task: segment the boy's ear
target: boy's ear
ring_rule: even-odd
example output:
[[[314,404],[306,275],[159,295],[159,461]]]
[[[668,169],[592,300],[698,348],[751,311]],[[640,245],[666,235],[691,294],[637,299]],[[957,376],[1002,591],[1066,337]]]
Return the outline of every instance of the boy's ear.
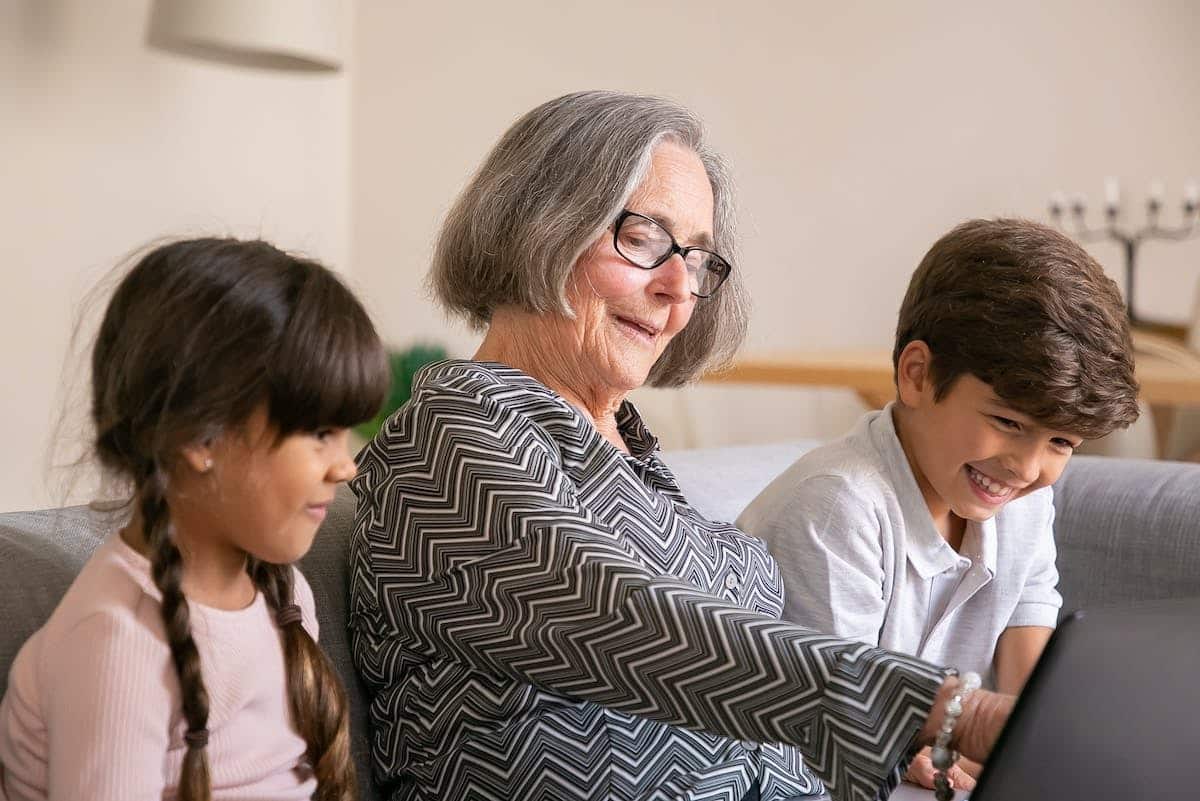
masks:
[[[897,389],[900,403],[913,408],[920,406],[925,399],[933,395],[933,384],[931,372],[932,355],[929,346],[922,340],[913,340],[908,343],[902,351],[897,363]]]

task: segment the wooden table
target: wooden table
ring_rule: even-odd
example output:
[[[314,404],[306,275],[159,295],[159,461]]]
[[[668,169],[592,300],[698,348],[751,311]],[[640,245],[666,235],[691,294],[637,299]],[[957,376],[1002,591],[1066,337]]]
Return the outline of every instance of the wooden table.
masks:
[[[869,408],[880,408],[896,395],[890,351],[865,349],[751,355],[740,358],[732,367],[725,371],[708,375],[703,379],[708,382],[848,388],[854,390]]]
[[[890,349],[875,348],[747,355],[740,359],[728,370],[703,377],[706,382],[845,388],[853,390],[868,408],[879,409],[896,397]],[[1152,331],[1135,330],[1133,334],[1136,372],[1142,400],[1150,406],[1154,423],[1155,454],[1163,454],[1180,406],[1200,406],[1200,354],[1185,347],[1179,341]],[[1199,453],[1186,458],[1200,460]]]
[[[727,371],[706,376],[705,381],[713,382],[848,388],[854,390],[869,408],[880,408],[895,396],[891,351],[883,349],[848,349],[823,351],[749,355],[740,359]],[[1142,399],[1153,406],[1200,405],[1200,356],[1162,337],[1139,332],[1135,336],[1136,368]]]

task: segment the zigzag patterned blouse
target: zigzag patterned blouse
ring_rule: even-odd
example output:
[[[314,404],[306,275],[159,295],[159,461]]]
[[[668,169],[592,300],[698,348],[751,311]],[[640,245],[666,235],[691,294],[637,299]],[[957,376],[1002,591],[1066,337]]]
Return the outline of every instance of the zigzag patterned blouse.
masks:
[[[394,415],[360,457],[359,476],[351,483],[359,499],[351,554],[353,651],[372,698],[373,760],[392,799],[521,801],[575,799],[740,801],[757,778],[764,801],[828,792],[836,799],[884,799],[898,783],[941,681],[940,671],[918,660],[841,640],[779,620],[783,591],[778,570],[763,544],[727,523],[710,522],[689,506],[632,405],[623,404],[617,422],[632,455],[621,453],[560,396],[521,371],[494,363],[449,360],[418,373],[411,402]]]

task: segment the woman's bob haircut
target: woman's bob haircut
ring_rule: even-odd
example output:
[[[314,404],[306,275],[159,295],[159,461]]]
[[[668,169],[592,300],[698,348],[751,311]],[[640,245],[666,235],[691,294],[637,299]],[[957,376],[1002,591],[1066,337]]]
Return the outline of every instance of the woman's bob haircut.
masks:
[[[724,161],[705,145],[703,123],[687,109],[662,98],[607,91],[589,91],[565,95],[540,105],[520,118],[500,139],[448,213],[437,241],[429,280],[438,299],[451,312],[462,314],[476,329],[486,328],[495,309],[511,305],[535,313],[574,314],[566,295],[567,286],[576,261],[608,229],[648,172],[653,150],[661,141],[672,141],[695,151],[704,165],[714,194],[714,249],[736,265],[732,186]],[[649,374],[648,384],[661,387],[680,386],[727,364],[745,337],[750,304],[743,280],[737,268],[711,299],[698,299],[690,323],[672,340]]]

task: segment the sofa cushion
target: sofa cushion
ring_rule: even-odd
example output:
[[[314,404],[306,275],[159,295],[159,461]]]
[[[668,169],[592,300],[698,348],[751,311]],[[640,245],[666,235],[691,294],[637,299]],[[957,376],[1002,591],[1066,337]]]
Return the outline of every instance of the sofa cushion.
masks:
[[[1055,532],[1064,612],[1099,604],[1200,596],[1200,464],[1080,456],[1071,460],[1055,488]]]
[[[706,517],[715,521],[733,522],[747,505],[776,477],[804,453],[819,444],[813,440],[788,443],[668,452],[661,456],[675,476],[689,503]]]
[[[32,633],[43,625],[92,552],[119,521],[119,515],[83,506],[56,509],[0,514],[0,665],[0,695],[7,686],[9,666],[21,646]]]

